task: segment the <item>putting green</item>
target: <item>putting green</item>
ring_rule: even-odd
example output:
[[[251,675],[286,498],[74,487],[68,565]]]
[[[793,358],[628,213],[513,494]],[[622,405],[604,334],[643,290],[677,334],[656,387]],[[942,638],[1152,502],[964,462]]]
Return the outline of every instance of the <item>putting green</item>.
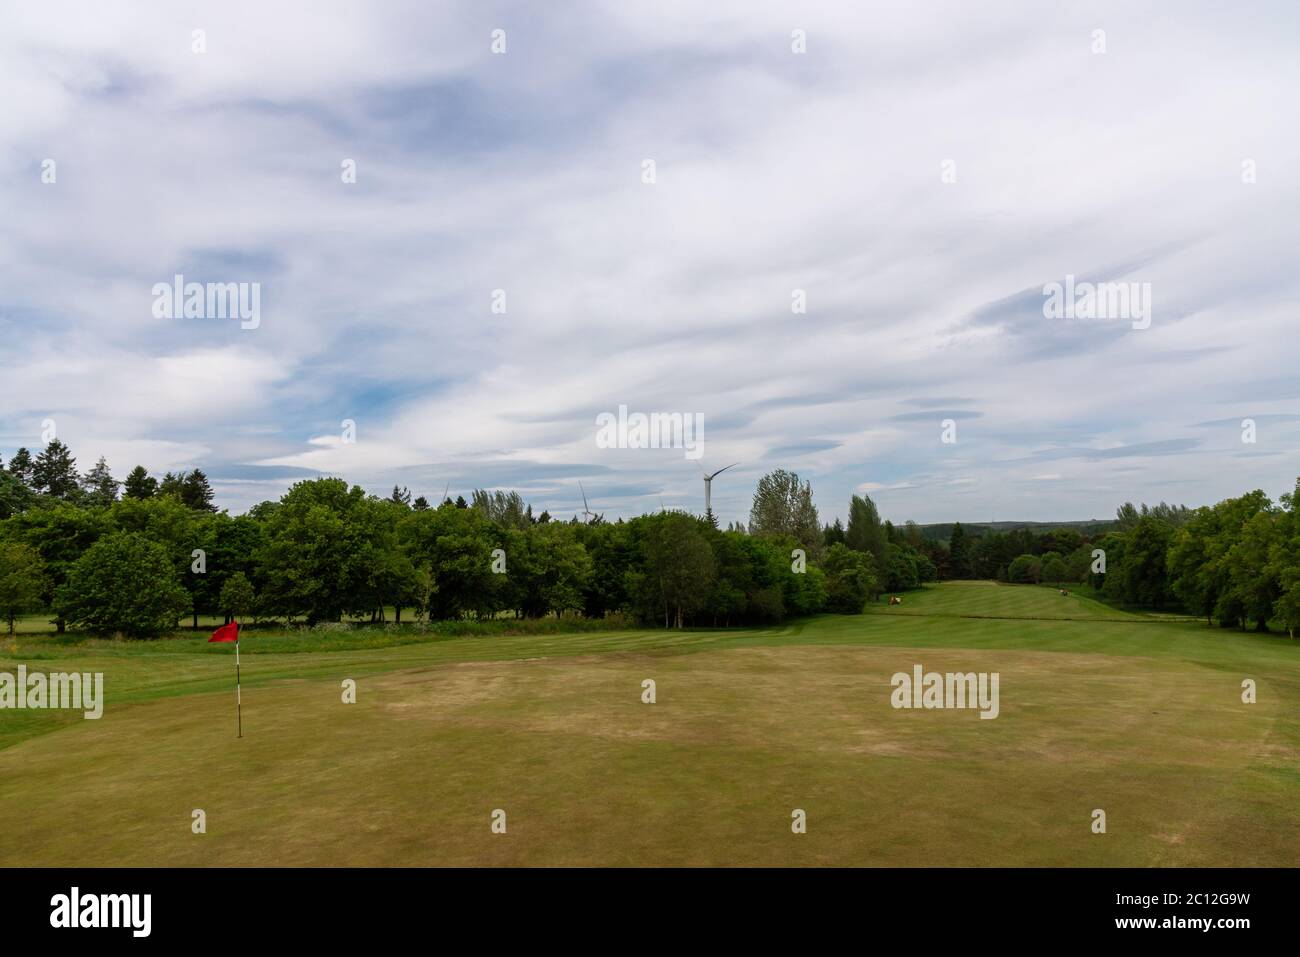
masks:
[[[0,712],[0,865],[1263,865],[1290,866],[1300,859],[1300,642],[1127,614],[1047,588],[947,582],[855,617],[825,616],[783,628],[692,632],[638,631],[556,636],[415,640],[350,651],[331,635],[329,650],[260,653],[256,634],[243,644],[243,740],[235,740],[231,650],[192,639],[143,644],[23,636],[0,649],[0,670],[103,671],[106,691],[104,718],[91,722],[72,712]],[[1000,715],[983,721],[976,710],[896,710],[890,706],[891,676],[919,665],[936,672],[998,672]],[[357,680],[357,704],[342,704],[340,681]],[[806,811],[807,834],[791,833],[793,810]],[[1243,704],[1241,682],[1256,681],[1258,703]],[[656,704],[641,703],[644,679],[656,681]],[[194,809],[206,812],[207,833],[191,833]],[[1106,834],[1092,833],[1094,808],[1106,813]],[[506,811],[506,834],[490,829],[495,809]],[[316,638],[266,638],[267,649]]]

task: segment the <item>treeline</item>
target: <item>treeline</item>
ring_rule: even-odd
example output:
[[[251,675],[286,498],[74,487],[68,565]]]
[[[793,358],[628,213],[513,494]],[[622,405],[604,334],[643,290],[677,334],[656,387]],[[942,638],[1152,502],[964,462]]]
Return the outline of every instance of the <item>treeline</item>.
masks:
[[[1300,620],[1300,481],[1293,491],[1282,495],[1276,504],[1260,490],[1178,515],[1174,518],[1146,512],[1134,518],[1126,530],[1103,536],[1098,545],[1106,552],[1107,572],[1099,583],[1104,595],[1130,603],[1162,608],[1172,605],[1224,627],[1249,627],[1266,632],[1273,622],[1294,637]]]
[[[298,482],[279,501],[261,503],[240,517],[214,511],[207,479],[198,471],[154,483],[143,469],[134,469],[122,496],[102,459],[90,473],[78,477],[71,454],[51,443],[36,462],[17,456],[4,471],[6,513],[0,524],[0,609],[10,622],[23,611],[49,609],[60,632],[68,626],[93,633],[148,637],[172,631],[182,616],[210,616],[333,622],[351,619],[385,622],[390,608],[398,624],[405,608],[419,620],[580,615],[599,619],[615,613],[667,627],[755,624],[828,610],[857,613],[879,589],[870,558],[845,546],[805,540],[806,519],[799,493],[776,502],[799,479],[782,472],[769,476],[750,518],[759,531],[719,530],[712,518],[667,511],[618,522],[562,522],[534,513],[515,492],[475,491],[471,501],[444,499],[437,507],[401,488],[382,499],[334,477]]]
[[[383,499],[332,477],[299,482],[277,501],[261,503],[239,517],[216,511],[208,479],[200,469],[153,478],[139,465],[119,484],[102,458],[82,476],[67,446],[54,439],[35,457],[20,449],[0,471],[0,611],[10,622],[26,611],[50,610],[59,631],[70,625],[95,633],[143,636],[170,632],[182,616],[211,616],[320,622],[400,619],[404,609],[420,620],[469,618],[620,615],[665,627],[755,625],[822,611],[858,613],[870,599],[942,579],[993,579],[1021,583],[1087,583],[1118,604],[1187,611],[1227,627],[1294,628],[1300,623],[1300,529],[1295,492],[1273,503],[1260,490],[1193,511],[1182,506],[1121,506],[1113,531],[1087,536],[1076,528],[1018,529],[975,536],[956,523],[947,542],[927,538],[916,524],[883,521],[868,495],[851,496],[847,523],[820,524],[810,483],[782,469],[761,477],[747,523],[719,529],[714,517],[667,511],[610,523],[590,512],[566,522],[535,512],[516,492],[475,490],[470,500],[445,498],[436,505],[399,487]]]
[[[925,539],[910,523],[900,532],[889,527],[888,534],[909,540],[934,563],[940,579],[987,578],[1015,583],[1088,584],[1106,599],[1122,605],[1194,614],[1223,627],[1283,628],[1294,637],[1300,615],[1300,482],[1296,490],[1282,495],[1276,504],[1260,490],[1196,509],[1162,503],[1155,506],[1125,504],[1118,509],[1114,530],[1086,536],[1073,527],[1041,532],[1026,529],[976,536],[957,523],[947,543]],[[825,530],[828,539],[836,534],[834,528]]]

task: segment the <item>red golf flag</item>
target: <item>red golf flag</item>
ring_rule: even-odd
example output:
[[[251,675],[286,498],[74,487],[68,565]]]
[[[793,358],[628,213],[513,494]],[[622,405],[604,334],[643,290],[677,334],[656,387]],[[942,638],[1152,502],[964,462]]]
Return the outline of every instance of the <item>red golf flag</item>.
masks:
[[[238,622],[232,622],[222,626],[213,632],[208,643],[219,642],[238,642],[238,632],[239,626]]]

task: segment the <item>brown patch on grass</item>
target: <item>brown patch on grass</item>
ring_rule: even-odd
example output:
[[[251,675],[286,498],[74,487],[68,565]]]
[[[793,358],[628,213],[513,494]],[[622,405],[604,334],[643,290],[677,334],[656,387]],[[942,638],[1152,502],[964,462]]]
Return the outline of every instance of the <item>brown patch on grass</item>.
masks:
[[[342,705],[338,682],[347,672],[244,689],[244,740],[236,741],[230,694],[167,698],[111,709],[100,722],[82,722],[0,751],[0,833],[23,833],[26,840],[0,845],[0,864],[157,865],[604,865],[1277,864],[1300,857],[1300,836],[1285,827],[1299,789],[1283,777],[1252,772],[1252,764],[1279,753],[1270,736],[1286,706],[1275,694],[1250,707],[1239,705],[1233,675],[1175,659],[1011,650],[812,645],[730,648],[685,655],[627,652],[525,661],[459,663],[357,676],[358,704]],[[928,671],[999,671],[1001,680],[1000,718],[980,721],[977,711],[907,711],[890,707],[890,676],[918,663]],[[809,833],[796,838],[788,832],[791,807],[809,811]],[[1107,808],[1110,839],[1090,834],[1089,812]],[[509,812],[509,834],[491,835],[488,814],[497,806]],[[209,834],[189,833],[189,811],[198,806],[209,812]],[[658,704],[640,702],[643,678],[656,679]]]

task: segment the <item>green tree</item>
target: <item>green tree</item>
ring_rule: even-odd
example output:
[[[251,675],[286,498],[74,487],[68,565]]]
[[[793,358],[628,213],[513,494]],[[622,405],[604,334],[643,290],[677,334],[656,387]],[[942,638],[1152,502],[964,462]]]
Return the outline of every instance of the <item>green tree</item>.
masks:
[[[73,564],[65,584],[57,590],[55,602],[62,618],[92,633],[103,635],[118,633],[134,638],[152,638],[175,629],[177,619],[189,609],[189,596],[175,578],[174,565],[164,546],[136,533],[115,532],[97,541]]]
[[[213,611],[217,591],[210,587],[209,568],[202,573],[194,571],[194,549],[209,547],[205,540],[201,517],[183,505],[178,499],[169,496],[145,500],[124,498],[107,511],[109,529],[139,534],[163,546],[173,566],[175,579],[188,591],[196,629],[198,614]],[[205,565],[219,568],[221,564],[205,559]]]
[[[823,545],[827,547],[836,544],[844,544],[846,540],[846,535],[844,527],[838,517],[837,517],[832,525],[825,526],[823,530]]]
[[[356,513],[367,496],[359,486],[349,487],[343,479],[323,478],[298,482],[291,487],[265,521],[265,541],[258,564],[262,603],[269,613],[293,617],[303,617],[311,624],[322,621],[340,621],[343,614],[365,603],[357,592],[357,578],[349,576],[350,558],[355,554],[358,535]]]
[[[66,500],[76,500],[80,493],[80,477],[77,471],[75,459],[66,445],[57,438],[51,440],[37,457],[32,467],[32,485],[35,490],[51,498]]]
[[[1061,583],[1069,580],[1068,568],[1064,560],[1058,555],[1054,555],[1042,562],[1042,579],[1047,582],[1054,583]]]
[[[0,470],[0,521],[24,511],[32,506],[35,500],[35,493],[16,476],[7,471]]]
[[[1078,584],[1085,582],[1089,574],[1092,561],[1090,544],[1082,544],[1068,555],[1064,560],[1066,568],[1066,576],[1063,580]]]
[[[1300,569],[1293,569],[1284,574],[1282,585],[1282,590],[1275,607],[1275,613],[1287,630],[1290,638],[1294,640],[1296,636],[1296,631],[1300,626]]]
[[[64,583],[73,565],[101,535],[106,527],[103,513],[89,511],[67,502],[47,501],[20,514],[12,516],[5,524],[6,537],[10,540],[24,542],[36,550],[44,562],[48,587],[42,602],[47,607],[53,606],[54,591]],[[64,632],[66,623],[56,610],[55,628],[59,634]]]
[[[493,524],[505,528],[526,529],[533,523],[529,515],[530,510],[517,491],[506,492],[501,490],[489,491],[476,488],[473,493],[472,508],[478,511]]]
[[[591,559],[591,573],[586,579],[583,590],[583,614],[590,618],[601,618],[612,612],[628,609],[629,603],[625,575],[638,559],[639,549],[626,522],[576,526],[577,533]]]
[[[851,496],[848,525],[845,537],[845,545],[856,551],[870,553],[873,557],[877,568],[883,569],[887,558],[888,535],[880,519],[877,508],[869,496],[864,494]]]
[[[742,620],[747,623],[756,624],[781,620],[787,613],[787,584],[790,580],[791,551],[800,544],[793,538],[768,538],[745,536],[738,540],[749,567],[745,603]]]
[[[183,499],[184,484],[186,476],[184,472],[173,473],[169,471],[165,473],[158,486],[157,491],[157,496],[173,498],[179,501]]]
[[[1266,631],[1276,603],[1282,592],[1279,570],[1270,560],[1277,531],[1278,514],[1271,506],[1255,515],[1241,527],[1237,541],[1229,549],[1226,560],[1230,586],[1241,606],[1244,617],[1255,622],[1257,631]]]
[[[355,503],[348,514],[346,529],[352,545],[344,570],[345,611],[353,615],[370,614],[372,621],[386,621],[386,606],[392,604],[399,624],[402,606],[414,600],[417,587],[415,564],[400,543],[400,524],[411,514],[405,502],[368,497]]]
[[[1272,564],[1273,552],[1268,529],[1264,523],[1247,536],[1246,527],[1260,514],[1268,516],[1263,522],[1271,525],[1275,509],[1263,491],[1256,490],[1241,496],[1224,500],[1212,506],[1200,508],[1188,514],[1179,528],[1171,534],[1166,563],[1171,590],[1188,611],[1206,617],[1208,624],[1217,619],[1222,628],[1241,625],[1252,611],[1258,621],[1267,619],[1265,604],[1281,595],[1283,569]],[[1253,576],[1261,570],[1261,581],[1253,582]],[[1248,539],[1246,546],[1237,547]]]
[[[214,503],[214,492],[205,473],[200,469],[196,468],[184,477],[180,490],[180,498],[183,504],[192,509],[198,511],[216,512],[217,508]]]
[[[1291,638],[1295,640],[1295,632],[1300,626],[1300,480],[1297,480],[1295,491],[1280,496],[1281,509],[1271,547],[1269,573],[1277,582],[1278,596],[1274,606],[1274,613]]]
[[[254,587],[243,572],[239,571],[234,573],[227,579],[220,592],[219,603],[226,620],[246,618],[253,610],[256,598]]]
[[[506,589],[505,606],[513,608],[525,617],[536,618],[551,613],[558,615],[583,609],[589,580],[593,573],[592,559],[578,538],[579,530],[587,526],[558,523],[549,523],[524,529],[507,529],[503,544],[509,563],[503,584]]]
[[[701,529],[710,527],[703,520],[678,512],[666,512],[649,518],[644,541],[645,581],[658,606],[662,606],[665,627],[683,628],[685,620],[703,607],[717,572],[712,550]]]
[[[918,565],[919,555],[907,545],[892,544],[887,546],[884,570],[884,583],[886,590],[893,591],[909,590],[918,587],[921,581]]]
[[[963,579],[972,577],[970,562],[970,542],[966,532],[961,523],[957,522],[953,527],[949,541],[949,568],[951,576],[956,579]]]
[[[494,574],[492,570],[492,550],[501,546],[504,540],[501,531],[479,509],[463,508],[444,503],[442,507],[421,512],[411,511],[402,525],[403,544],[415,567],[425,566],[433,571],[435,589],[430,593],[428,613],[431,618],[456,619],[471,614],[480,617],[489,617],[503,607],[503,578],[508,578],[511,561],[507,554],[507,576]]]
[[[1082,546],[1084,537],[1076,529],[1068,528],[1059,528],[1043,535],[1041,539],[1043,552],[1055,551],[1063,557],[1069,555]]]
[[[1171,590],[1187,611],[1205,617],[1207,624],[1212,624],[1212,618],[1223,582],[1211,557],[1212,543],[1219,529],[1220,514],[1214,508],[1204,507],[1197,510],[1190,520],[1172,536],[1166,562]]]
[[[38,552],[26,544],[12,541],[6,542],[0,541],[0,613],[7,619],[9,636],[14,634],[16,617],[20,613],[38,608],[49,587],[44,571],[44,564]]]
[[[1164,607],[1171,595],[1167,569],[1167,556],[1174,529],[1167,522],[1150,515],[1143,515],[1130,527],[1116,577],[1115,569],[1108,570],[1108,580],[1117,577],[1120,584],[1120,597],[1123,602],[1146,607]]]
[[[1007,578],[1010,583],[1037,583],[1041,577],[1041,563],[1037,556],[1029,554],[1021,554],[1011,561],[1007,569]]]
[[[8,473],[28,488],[32,488],[33,480],[33,462],[29,450],[23,447],[18,449],[12,457],[7,469]]]
[[[708,536],[715,563],[715,577],[703,612],[714,626],[728,626],[745,620],[748,609],[748,597],[754,583],[754,567],[751,561],[751,552],[746,544],[755,541],[733,531],[711,531]],[[597,569],[600,574],[600,564],[597,560]]]
[[[938,568],[932,559],[924,553],[914,550],[918,584],[939,581]]]
[[[787,572],[784,581],[783,602],[788,613],[792,615],[806,616],[823,611],[826,607],[828,596],[827,576],[822,566],[808,564],[802,573]]]
[[[125,498],[140,499],[148,499],[154,497],[158,490],[158,481],[149,475],[143,465],[137,465],[129,473],[123,483],[123,494]]]
[[[821,529],[816,508],[813,503],[810,481],[801,483],[798,474],[778,469],[761,477],[754,493],[749,522],[750,533],[757,536],[792,538],[811,555],[819,554],[821,543]]]
[[[195,512],[171,500],[161,500],[168,508],[177,510],[185,516],[184,530],[187,540],[177,542],[175,533],[167,536],[185,563],[180,579],[192,595],[195,629],[198,614],[228,614],[220,598],[227,580],[240,572],[252,581],[256,575],[257,559],[264,541],[262,524],[248,515],[232,517],[225,513],[209,513]],[[194,548],[202,549],[204,557],[202,572],[195,572],[193,560]],[[181,531],[181,523],[177,522],[177,531]]]
[[[106,508],[112,505],[117,499],[121,483],[114,479],[105,458],[101,456],[91,470],[82,478],[82,487],[85,493],[84,503],[93,507]]]
[[[416,610],[417,621],[423,621],[427,618],[430,608],[432,597],[437,589],[436,578],[427,563],[415,564],[410,599]]]
[[[1119,530],[1127,532],[1134,526],[1140,517],[1140,514],[1135,506],[1131,502],[1127,502],[1116,509],[1116,522]]]
[[[872,569],[870,558],[837,542],[829,548],[820,563],[826,580],[826,607],[828,611],[845,614],[861,614],[867,601],[879,593],[879,586]]]

